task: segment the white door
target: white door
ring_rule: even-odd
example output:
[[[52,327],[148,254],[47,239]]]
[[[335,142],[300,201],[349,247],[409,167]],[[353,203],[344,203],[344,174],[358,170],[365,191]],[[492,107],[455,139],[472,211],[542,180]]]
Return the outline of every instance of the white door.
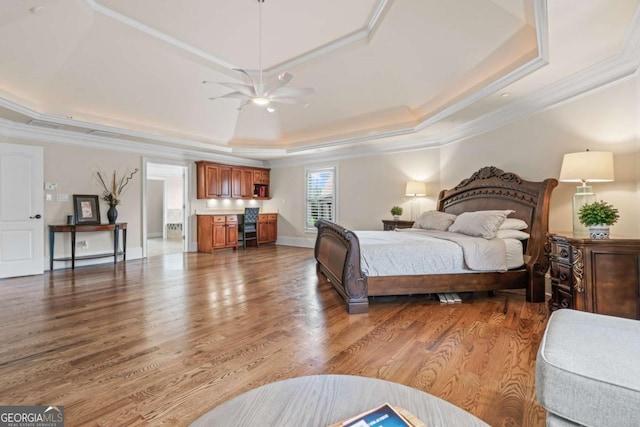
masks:
[[[0,144],[0,278],[40,274],[44,272],[43,165],[43,147],[11,144]]]

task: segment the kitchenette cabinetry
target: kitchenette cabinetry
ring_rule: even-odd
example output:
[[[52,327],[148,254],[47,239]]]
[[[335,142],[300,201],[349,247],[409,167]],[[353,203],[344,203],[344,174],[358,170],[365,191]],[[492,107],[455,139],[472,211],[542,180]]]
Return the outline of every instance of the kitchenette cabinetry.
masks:
[[[237,215],[197,215],[197,222],[198,246],[198,251],[211,253],[214,249],[233,248],[237,248],[238,242],[238,220]]]
[[[202,161],[196,162],[197,168],[197,199],[204,199],[226,198],[247,199],[255,199],[262,200],[270,198],[270,170],[259,168],[237,167]]]
[[[277,226],[278,214],[259,214],[258,225],[258,241],[260,244],[265,243],[274,243],[277,239]]]

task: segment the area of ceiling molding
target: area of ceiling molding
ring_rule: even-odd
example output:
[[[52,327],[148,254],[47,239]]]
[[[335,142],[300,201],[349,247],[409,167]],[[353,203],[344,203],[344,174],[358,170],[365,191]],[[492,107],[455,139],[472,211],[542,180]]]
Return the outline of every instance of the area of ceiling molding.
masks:
[[[344,36],[327,42],[321,46],[299,54],[287,60],[264,69],[265,76],[272,76],[337,50],[361,41],[369,41],[381,23],[382,19],[394,0],[376,0],[365,25]],[[118,12],[94,0],[85,0],[90,7],[96,11],[139,31],[161,40],[189,53],[197,56],[218,66],[226,69],[231,74],[244,67],[237,64],[232,64],[219,57],[189,44],[159,30]]]
[[[367,112],[326,122],[318,132],[311,128],[282,133],[275,127],[265,134],[280,142],[274,144],[260,139],[260,133],[247,132],[248,127],[240,129],[244,118],[238,115],[234,122],[236,137],[230,141],[216,141],[183,128],[163,129],[151,123],[138,122],[134,127],[116,117],[104,120],[98,115],[84,113],[64,115],[47,113],[46,103],[29,98],[28,94],[13,90],[11,82],[0,80],[0,104],[0,127],[5,135],[27,134],[30,130],[19,125],[33,119],[62,125],[66,137],[73,133],[80,133],[92,143],[100,146],[107,137],[115,148],[123,148],[130,142],[135,149],[196,158],[237,159],[241,162],[268,160],[275,163],[298,159],[305,155],[338,156],[342,153],[391,152],[446,144],[502,125],[570,98],[633,75],[638,70],[639,23],[637,0],[624,0],[622,5],[632,19],[625,23],[620,16],[607,17],[605,0],[590,0],[584,7],[593,11],[583,12],[593,28],[600,24],[593,19],[600,19],[603,26],[617,24],[615,34],[594,58],[581,58],[575,61],[577,71],[557,78],[542,80],[536,76],[551,74],[544,66],[555,61],[549,58],[549,19],[546,0],[513,2],[502,0],[486,1],[500,7],[509,18],[501,17],[503,23],[513,18],[522,22],[524,31],[533,23],[535,49],[522,52],[520,60],[509,63],[492,74],[486,71],[500,62],[487,56],[484,80],[470,81],[464,88],[442,93],[442,101]],[[396,19],[402,2],[371,0],[373,6],[364,25],[342,37],[273,65],[268,71],[273,74],[292,67],[297,75],[324,66],[327,58],[340,60],[358,52],[373,52],[367,47],[384,33],[387,19]],[[231,73],[235,65],[159,31],[148,25],[118,13],[95,0],[84,0],[91,10],[160,43],[151,45],[146,40],[137,38],[145,46],[160,50],[164,44],[187,55],[209,63],[211,67]],[[305,112],[288,112],[278,120],[295,121]],[[506,100],[495,98],[505,89],[515,94]],[[38,138],[53,138],[52,132],[38,132]],[[50,8],[30,19],[46,18]],[[553,14],[564,7],[554,3]],[[88,134],[96,130],[103,137]],[[617,43],[614,36],[624,33]],[[6,30],[0,21],[0,34]],[[554,35],[559,31],[556,24]]]

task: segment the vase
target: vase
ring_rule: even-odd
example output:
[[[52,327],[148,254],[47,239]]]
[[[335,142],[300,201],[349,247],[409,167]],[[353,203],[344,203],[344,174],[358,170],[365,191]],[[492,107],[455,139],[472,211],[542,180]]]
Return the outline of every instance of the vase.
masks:
[[[398,215],[394,215],[393,217],[394,221],[398,221],[400,218],[400,216]]]
[[[107,216],[109,224],[115,224],[118,214],[117,210],[115,205],[110,205],[108,210],[107,212]]]
[[[602,224],[598,225],[589,227],[589,232],[591,240],[592,239],[609,239],[609,226]]]

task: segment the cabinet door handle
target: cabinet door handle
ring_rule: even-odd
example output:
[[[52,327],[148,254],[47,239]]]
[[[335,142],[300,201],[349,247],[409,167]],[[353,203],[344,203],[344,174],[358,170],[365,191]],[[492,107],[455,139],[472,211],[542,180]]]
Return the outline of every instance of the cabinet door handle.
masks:
[[[567,250],[566,249],[562,249],[560,252],[560,256],[564,258],[567,258],[569,254]]]
[[[34,215],[36,216],[31,216],[28,218],[33,219],[39,219],[43,217],[39,214]]]
[[[568,278],[567,274],[563,273],[560,273],[559,277],[561,281],[564,281],[568,279]]]

